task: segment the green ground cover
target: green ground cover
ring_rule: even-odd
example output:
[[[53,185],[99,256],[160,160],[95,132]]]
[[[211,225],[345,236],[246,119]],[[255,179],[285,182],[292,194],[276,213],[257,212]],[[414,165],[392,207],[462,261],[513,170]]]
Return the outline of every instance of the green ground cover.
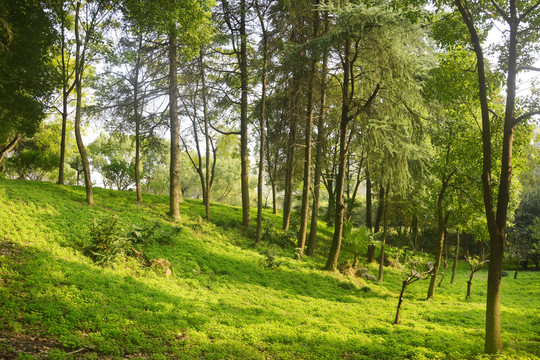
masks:
[[[384,283],[365,282],[321,270],[331,231],[321,223],[320,252],[316,257],[294,260],[294,248],[285,249],[265,243],[256,246],[248,233],[240,232],[241,210],[237,207],[212,204],[212,223],[203,221],[204,208],[200,201],[187,200],[181,203],[182,220],[174,225],[167,219],[168,197],[145,195],[143,206],[135,204],[135,193],[95,189],[95,208],[84,205],[84,188],[34,182],[1,180],[0,188],[0,358],[41,359],[103,359],[108,358],[201,359],[445,359],[482,358],[487,271],[483,270],[475,275],[472,298],[466,301],[467,263],[460,264],[455,285],[450,285],[448,275],[432,300],[426,301],[427,282],[413,283],[407,290],[400,325],[392,325],[401,284],[401,273],[387,267]],[[503,278],[502,321],[505,354],[498,358],[540,359],[540,273],[531,271]],[[156,271],[133,256],[123,256],[112,266],[100,267],[83,253],[94,219],[109,221],[115,218],[125,234],[136,229],[141,238],[151,226],[158,230],[135,245],[147,260],[162,258],[171,262],[172,276]],[[280,219],[269,212],[264,216],[279,227]],[[342,259],[353,258],[345,247]],[[375,274],[376,264],[366,265]],[[279,266],[270,269],[269,259]]]

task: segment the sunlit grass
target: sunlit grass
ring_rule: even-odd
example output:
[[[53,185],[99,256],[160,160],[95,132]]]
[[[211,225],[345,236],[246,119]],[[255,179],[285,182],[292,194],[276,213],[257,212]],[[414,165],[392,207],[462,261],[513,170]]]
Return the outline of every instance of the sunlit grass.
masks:
[[[384,284],[371,283],[320,270],[325,260],[322,256],[293,260],[293,249],[277,250],[282,264],[275,271],[266,268],[264,252],[269,244],[256,246],[246,231],[240,230],[241,212],[239,208],[212,204],[212,222],[203,221],[204,209],[200,201],[189,200],[180,204],[182,220],[174,224],[167,219],[168,197],[145,196],[143,206],[135,204],[135,193],[95,189],[95,208],[84,205],[84,188],[20,181],[0,181],[0,322],[10,336],[38,336],[58,340],[58,347],[48,350],[48,358],[118,358],[131,357],[163,359],[177,358],[232,359],[455,359],[482,357],[483,346],[486,286],[486,269],[475,275],[471,299],[465,301],[468,264],[460,264],[455,284],[449,285],[449,275],[431,300],[425,300],[428,283],[420,282],[408,286],[402,313],[402,325],[392,325],[401,283],[400,273],[393,269],[386,269]],[[164,258],[171,262],[173,276],[161,276],[131,257],[123,258],[112,267],[102,269],[81,253],[81,245],[88,241],[88,230],[94,218],[109,217],[114,214],[125,229],[157,223],[166,228],[180,227],[179,234],[166,244],[148,243],[140,248],[149,259]],[[514,280],[511,276],[503,278],[502,316],[504,344],[508,358],[539,358],[540,351],[540,272],[523,272]],[[329,245],[331,230],[321,224],[320,253],[324,254]],[[0,340],[0,354],[11,354],[8,340]],[[264,215],[277,225],[280,220],[268,211]],[[367,265],[371,273],[377,273],[376,264]],[[344,259],[352,256],[345,246]]]

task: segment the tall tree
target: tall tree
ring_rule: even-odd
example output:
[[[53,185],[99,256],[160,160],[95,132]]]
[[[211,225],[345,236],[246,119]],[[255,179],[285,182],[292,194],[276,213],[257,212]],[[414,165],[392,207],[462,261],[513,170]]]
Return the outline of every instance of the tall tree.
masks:
[[[482,123],[483,164],[482,182],[484,193],[484,205],[490,240],[490,255],[486,311],[485,352],[491,354],[502,350],[500,311],[502,263],[503,259],[512,173],[512,152],[515,127],[540,112],[534,102],[516,112],[517,102],[516,84],[518,72],[532,68],[534,63],[533,50],[537,50],[538,25],[540,21],[539,3],[534,1],[525,1],[509,0],[505,2],[493,0],[489,3],[461,0],[454,0],[454,4],[467,28],[477,61],[478,94],[481,107]],[[484,38],[481,33],[489,24],[484,16],[485,12],[492,14],[505,24],[506,28],[500,61],[505,73],[506,96],[501,160],[501,169],[497,191],[493,190],[495,185],[492,180],[492,164],[493,160],[492,145],[492,136],[490,130],[489,84],[486,79],[487,65],[483,50]]]
[[[12,151],[21,137],[26,136],[33,136],[45,116],[46,105],[56,83],[56,79],[52,66],[53,47],[56,36],[51,19],[40,1],[23,1],[7,0],[0,3],[0,77],[2,84],[0,88],[0,163],[7,152]]]

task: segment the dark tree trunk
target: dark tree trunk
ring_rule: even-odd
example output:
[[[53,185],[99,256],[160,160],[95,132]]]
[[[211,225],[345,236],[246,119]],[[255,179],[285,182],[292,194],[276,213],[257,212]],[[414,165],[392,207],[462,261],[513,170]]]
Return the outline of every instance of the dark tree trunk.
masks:
[[[368,160],[366,168],[366,203],[366,227],[371,231],[373,230],[372,217],[372,185],[370,173],[370,169],[369,160]]]
[[[240,52],[239,56],[241,84],[241,109],[240,118],[241,122],[240,127],[240,146],[241,168],[241,181],[242,203],[243,225],[247,229],[251,224],[250,202],[249,185],[249,163],[248,140],[248,79],[247,56],[246,10],[246,4],[245,0],[240,0]]]
[[[170,210],[169,214],[172,219],[177,220],[180,218],[179,208],[180,196],[180,164],[179,166],[180,150],[179,123],[177,97],[177,42],[175,29],[172,29],[169,35],[169,100],[170,122],[170,135],[171,139],[170,152]]]
[[[383,210],[383,232],[381,242],[381,246],[380,263],[379,268],[378,281],[382,283],[383,281],[383,276],[385,257],[385,250],[386,240],[388,228],[388,216],[387,211],[388,203],[389,188],[385,191],[384,187],[380,187],[382,188],[382,199],[381,199]]]
[[[262,235],[262,211],[264,171],[265,146],[265,140],[266,134],[265,130],[266,122],[266,95],[268,55],[268,34],[265,25],[263,15],[260,10],[258,1],[256,1],[256,9],[262,30],[263,52],[263,63],[261,83],[262,88],[260,120],[260,149],[259,158],[258,181],[257,208],[257,219],[256,242],[260,244]]]
[[[205,138],[205,172],[203,190],[203,200],[205,208],[205,217],[207,221],[210,221],[210,203],[211,181],[210,156],[211,149],[209,129],[208,111],[207,98],[206,75],[205,69],[203,49],[201,49],[199,55],[200,57],[201,79],[203,107],[204,134]]]
[[[311,177],[312,138],[312,132],[314,112],[313,102],[315,85],[315,74],[317,66],[317,57],[312,54],[311,65],[309,75],[309,80],[307,98],[307,112],[306,116],[304,160],[303,185],[300,219],[300,226],[298,238],[298,246],[300,249],[300,254],[303,255],[306,241],[309,215],[309,200]],[[317,11],[314,12],[313,27],[313,38],[316,38],[318,34],[318,19],[319,15]],[[319,2],[315,1],[315,5]]]
[[[308,241],[307,255],[312,256],[315,250],[317,233],[317,227],[319,211],[320,186],[321,182],[322,170],[323,144],[325,140],[325,131],[326,97],[326,86],[328,66],[328,51],[325,49],[323,56],[321,80],[320,109],[317,125],[317,132],[316,154],[314,180],[314,189],[310,230]],[[325,11],[324,20],[324,32],[328,32],[328,15]]]
[[[411,228],[413,236],[413,243],[412,241],[413,248],[413,252],[415,255],[418,250],[419,245],[418,242],[419,238],[418,223],[418,216],[416,215],[414,215],[412,221]]]
[[[332,242],[325,268],[327,270],[336,270],[342,239],[345,210],[344,195],[344,184],[345,174],[348,152],[347,142],[348,134],[348,127],[350,119],[349,110],[349,93],[350,71],[350,39],[347,37],[345,41],[343,59],[342,104],[341,112],[340,131],[338,171],[338,175],[336,181],[336,189],[335,193],[336,199],[336,204],[334,230]]]
[[[374,233],[378,233],[380,229],[380,225],[382,220],[383,215],[384,203],[384,194],[385,190],[383,186],[384,185],[381,185],[379,191],[379,202],[377,210],[376,219],[374,229]]]
[[[404,293],[407,286],[408,285],[406,281],[403,281],[402,283],[402,287],[399,298],[397,307],[395,320],[394,323],[396,325],[400,323],[400,310],[402,303],[404,299]]]
[[[455,252],[454,261],[452,269],[452,275],[451,279],[450,284],[453,284],[455,279],[455,275],[456,273],[459,256],[460,240],[460,230],[458,229],[456,233],[457,238],[456,239],[456,247]]]
[[[295,167],[296,146],[297,136],[297,117],[295,109],[296,104],[295,103],[297,96],[298,89],[299,83],[298,85],[299,80],[297,79],[298,75],[294,75],[293,78],[293,93],[292,100],[290,100],[289,108],[290,130],[287,157],[286,173],[283,208],[283,230],[288,232],[290,225],[290,218],[292,210],[293,194],[293,190]]]
[[[369,244],[367,250],[367,262],[369,263],[373,262],[375,255],[376,249],[376,245],[374,244]]]

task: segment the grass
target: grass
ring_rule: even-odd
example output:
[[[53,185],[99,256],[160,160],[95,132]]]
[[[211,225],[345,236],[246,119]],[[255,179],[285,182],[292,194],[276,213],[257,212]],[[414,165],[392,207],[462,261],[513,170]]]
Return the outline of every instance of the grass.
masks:
[[[482,270],[475,275],[471,299],[465,301],[468,264],[460,264],[455,284],[450,286],[448,276],[431,301],[426,301],[427,281],[408,286],[402,311],[402,325],[392,326],[402,276],[394,269],[386,268],[384,284],[370,283],[321,270],[332,232],[322,224],[317,257],[293,260],[293,248],[282,249],[265,243],[256,246],[246,232],[240,231],[241,211],[236,207],[212,204],[212,222],[203,221],[204,209],[200,201],[187,200],[180,204],[182,219],[176,224],[166,218],[168,197],[145,195],[143,206],[135,204],[135,193],[95,189],[95,208],[84,205],[84,188],[59,186],[47,183],[1,180],[0,186],[0,359],[119,359],[123,358],[180,359],[483,359],[484,314],[486,290],[486,271]],[[515,281],[511,276],[503,278],[502,316],[505,359],[540,359],[540,272],[522,272]],[[100,268],[82,253],[82,246],[89,241],[89,231],[94,219],[110,218],[114,215],[125,230],[157,225],[165,232],[176,229],[176,236],[140,243],[137,248],[149,259],[165,258],[171,262],[172,276],[160,275],[131,256],[122,257],[111,267]],[[270,249],[281,264],[275,269],[267,268],[265,255]],[[265,213],[269,222],[279,226],[279,217]],[[353,257],[345,246],[342,259]],[[367,265],[371,273],[376,273],[376,264]]]

